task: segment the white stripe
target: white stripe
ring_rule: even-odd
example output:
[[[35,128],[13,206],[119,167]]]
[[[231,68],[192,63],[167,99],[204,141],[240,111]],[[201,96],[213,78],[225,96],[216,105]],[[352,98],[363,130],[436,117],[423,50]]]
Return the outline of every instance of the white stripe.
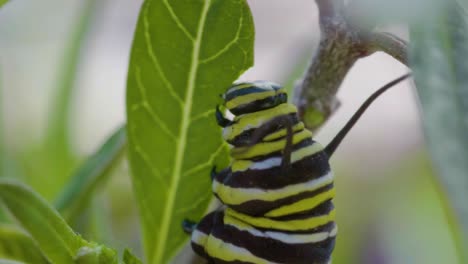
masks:
[[[291,164],[301,161],[322,151],[323,149],[322,145],[317,142],[315,142],[312,144],[296,150],[291,153]],[[280,157],[274,157],[263,160],[256,162],[252,162],[250,166],[245,168],[246,169],[240,170],[236,169],[235,173],[248,170],[255,170],[268,169],[280,166],[282,161],[282,156]],[[236,162],[243,162],[246,160],[234,160],[232,165]]]
[[[276,157],[267,159],[264,160],[259,162],[255,162],[248,168],[251,170],[258,170],[269,169],[275,167],[277,167],[281,165],[282,159],[281,157]]]
[[[237,260],[246,262],[250,262],[254,261],[254,263],[259,264],[280,264],[276,262],[271,262],[257,256],[256,256],[246,249],[223,241],[217,238],[211,236],[208,242],[210,245],[206,249],[208,254],[212,257],[218,258],[227,261],[232,261]]]
[[[241,230],[246,231],[255,236],[260,237],[271,238],[282,242],[288,244],[296,244],[311,243],[315,243],[323,241],[331,237],[336,236],[337,230],[336,224],[333,229],[329,232],[325,232],[309,234],[303,234],[297,235],[288,233],[276,232],[270,231],[262,232],[254,228],[247,228],[239,226],[231,225],[237,229]]]
[[[205,246],[208,235],[204,233],[197,230],[194,230],[191,235],[191,241],[196,244],[197,244],[203,247]]]
[[[307,191],[312,191],[333,182],[333,174],[330,170],[328,173],[319,177],[304,183],[292,184],[279,189],[270,189],[272,190],[256,188],[232,188],[221,183],[215,179],[212,184],[213,191],[218,194],[223,203],[229,205],[240,204],[249,200],[259,200],[272,201]],[[224,189],[224,192],[220,192],[219,189]],[[268,199],[268,197],[274,197],[274,199]],[[237,203],[233,203],[229,201],[237,201]]]

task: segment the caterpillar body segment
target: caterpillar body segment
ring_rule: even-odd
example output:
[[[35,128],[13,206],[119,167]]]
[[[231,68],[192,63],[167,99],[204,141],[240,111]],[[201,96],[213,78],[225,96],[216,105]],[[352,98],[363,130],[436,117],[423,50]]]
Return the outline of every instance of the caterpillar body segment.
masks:
[[[331,263],[331,254],[334,248],[337,231],[335,220],[335,210],[332,200],[335,196],[333,177],[328,161],[343,139],[373,101],[390,88],[408,78],[411,74],[405,74],[382,87],[369,97],[329,144],[324,148],[312,139],[312,134],[304,128],[304,124],[299,120],[295,106],[287,103],[287,93],[278,85],[268,82],[235,83],[223,96],[225,102],[224,106],[234,115],[233,120],[227,119],[217,107],[216,112],[216,120],[223,129],[223,137],[231,146],[231,165],[217,173],[214,168],[211,174],[213,193],[225,206],[207,215],[197,224],[186,221],[183,226],[185,231],[192,234],[191,239],[192,248],[209,263],[218,264],[232,263],[239,264],[250,263],[261,264],[265,263],[314,264]]]
[[[231,166],[216,173],[212,173],[213,193],[226,207],[206,215],[195,228],[192,234],[192,248],[211,263],[328,263],[334,246],[337,229],[334,219],[335,211],[332,201],[335,194],[332,174],[328,161],[328,157],[321,145],[312,139],[312,133],[307,130],[297,116],[296,106],[287,103],[287,93],[278,85],[268,82],[239,83],[232,87],[223,95],[225,106],[234,116],[233,121],[227,120],[217,108],[216,118],[223,129],[223,137],[231,146]]]

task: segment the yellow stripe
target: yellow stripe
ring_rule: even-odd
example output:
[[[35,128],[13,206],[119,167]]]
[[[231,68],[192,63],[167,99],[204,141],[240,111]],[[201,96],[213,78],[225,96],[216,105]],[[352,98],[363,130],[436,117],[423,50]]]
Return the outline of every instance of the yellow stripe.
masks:
[[[251,200],[273,201],[295,195],[307,191],[313,191],[325,186],[333,182],[333,177],[331,172],[328,174],[320,177],[320,178],[312,180],[306,183],[300,183],[286,186],[280,189],[268,190],[253,188],[233,188],[225,185],[215,180],[212,185],[214,194],[215,192],[224,204],[229,205],[238,205]]]
[[[283,221],[274,220],[267,218],[259,217],[255,217],[239,213],[229,208],[226,209],[226,214],[236,218],[246,223],[255,227],[270,229],[289,231],[293,231],[308,230],[313,229],[326,224],[335,220],[335,209],[329,212],[329,214],[312,217],[306,219]]]
[[[230,152],[232,158],[237,159],[249,159],[255,157],[266,155],[284,149],[286,145],[286,139],[270,142],[261,142],[254,145],[255,146],[247,147],[233,148]],[[308,138],[312,138],[312,133],[307,130],[303,130],[295,134],[294,135],[293,140],[293,144],[296,144]]]
[[[326,201],[335,197],[335,189],[333,188],[327,191],[310,198],[304,199],[292,204],[283,206],[279,208],[270,211],[264,216],[269,217],[278,217],[292,214],[305,211],[310,210],[316,207]]]
[[[291,157],[291,163],[294,163],[307,157],[315,154],[323,150],[323,148],[319,143],[315,142],[314,144],[308,146],[292,152]],[[237,172],[244,171],[250,168],[255,162],[248,160],[234,160],[231,165],[231,169],[233,173]]]
[[[248,94],[235,97],[229,101],[228,100],[225,104],[228,109],[232,109],[242,105],[250,103],[254,101],[261,100],[270,97],[274,96],[278,93],[274,90],[264,90],[266,91]]]
[[[287,134],[287,129],[285,128],[280,130],[266,136],[263,140],[265,141],[269,141],[286,136]],[[304,129],[304,124],[301,122],[292,127],[292,131],[295,132],[299,131],[303,129]]]
[[[254,255],[249,251],[245,249],[223,241],[215,237],[211,236],[208,239],[207,245],[205,249],[210,256],[219,259],[226,261],[234,261],[236,260],[244,262],[260,264],[269,264],[273,263],[261,258]]]
[[[208,238],[208,235],[204,233],[197,230],[194,230],[194,231],[191,236],[191,240],[192,242],[201,246],[204,247]]]
[[[249,160],[234,160],[231,166],[231,169],[233,173],[235,172],[244,171],[248,169],[254,162],[253,162]]]
[[[269,109],[268,109],[235,117],[233,125],[224,128],[223,133],[223,138],[226,140],[231,140],[242,133],[242,132],[250,129],[257,128],[266,123],[270,120],[278,116],[289,114],[297,112],[297,108],[291,104],[281,104],[277,106]]]
[[[224,221],[225,225],[230,225],[234,227],[239,230],[246,231],[257,237],[263,237],[272,238],[279,241],[290,244],[316,243],[324,240],[328,238],[336,235],[337,229],[336,225],[330,232],[326,232],[302,234],[297,234],[285,233],[273,231],[260,231],[249,225],[235,218],[228,215],[224,215]]]

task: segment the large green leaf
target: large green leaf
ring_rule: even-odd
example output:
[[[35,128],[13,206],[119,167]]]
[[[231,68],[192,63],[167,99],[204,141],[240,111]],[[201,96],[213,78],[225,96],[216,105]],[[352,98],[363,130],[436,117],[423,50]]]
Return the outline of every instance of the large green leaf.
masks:
[[[5,180],[0,180],[0,200],[38,244],[49,260],[55,263],[73,263],[73,259],[80,248],[87,245],[86,241],[76,234],[71,229],[55,210],[50,207],[45,200],[40,197],[31,190],[23,185]]]
[[[31,263],[44,264],[48,264],[49,262],[44,256],[32,239],[28,235],[21,231],[17,227],[10,225],[6,225],[2,224],[4,225],[0,225],[0,259],[9,259],[18,261],[22,261]]]
[[[243,72],[253,64],[253,45],[254,31],[251,13],[245,0],[173,0],[147,0],[142,7],[134,38],[128,75],[127,104],[129,144],[129,153],[133,176],[133,183],[140,210],[144,241],[143,243],[148,264],[166,264],[174,255],[188,236],[182,232],[181,223],[184,218],[200,219],[206,208],[211,197],[209,170],[214,165],[222,166],[227,164],[227,151],[221,140],[221,134],[214,121],[214,107],[219,101],[219,95]]]
[[[461,229],[454,232],[461,241],[459,250],[464,254],[465,263],[468,259],[468,195],[468,60],[468,27],[466,10],[455,1],[446,1],[446,6],[440,9],[438,15],[434,17],[429,17],[422,23],[414,24],[411,29],[411,61],[422,109],[424,128],[430,152],[444,188],[454,210]]]
[[[89,203],[93,196],[95,190],[101,186],[107,180],[111,170],[119,161],[125,151],[126,141],[126,131],[125,126],[122,126],[99,148],[97,152],[88,158],[72,177],[69,183],[65,186],[56,203],[56,207],[69,222],[75,219]]]

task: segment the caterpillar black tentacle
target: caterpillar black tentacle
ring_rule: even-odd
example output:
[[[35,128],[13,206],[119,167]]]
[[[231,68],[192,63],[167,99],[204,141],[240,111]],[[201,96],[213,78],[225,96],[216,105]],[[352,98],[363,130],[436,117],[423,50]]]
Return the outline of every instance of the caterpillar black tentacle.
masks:
[[[346,135],[362,115],[372,103],[376,99],[387,90],[392,87],[411,76],[411,74],[406,74],[388,83],[379,89],[375,92],[364,102],[347,123],[339,132],[334,138],[325,148],[325,152],[331,157],[334,152]]]
[[[194,251],[212,263],[295,263],[330,263],[336,235],[335,210],[332,200],[335,195],[333,177],[328,160],[343,138],[371,102],[383,92],[374,94],[339,133],[325,149],[312,139],[312,133],[306,129],[298,117],[296,107],[287,103],[287,93],[278,85],[268,82],[254,82],[234,84],[223,96],[225,107],[235,116],[232,121],[225,118],[217,107],[216,118],[223,130],[223,137],[232,147],[230,155],[232,159],[231,166],[218,172],[213,168],[211,175],[213,193],[225,206],[207,215],[196,225],[184,224],[184,230],[192,232],[191,240]],[[409,76],[404,76],[388,85],[392,86]],[[386,85],[383,90],[389,89]]]

